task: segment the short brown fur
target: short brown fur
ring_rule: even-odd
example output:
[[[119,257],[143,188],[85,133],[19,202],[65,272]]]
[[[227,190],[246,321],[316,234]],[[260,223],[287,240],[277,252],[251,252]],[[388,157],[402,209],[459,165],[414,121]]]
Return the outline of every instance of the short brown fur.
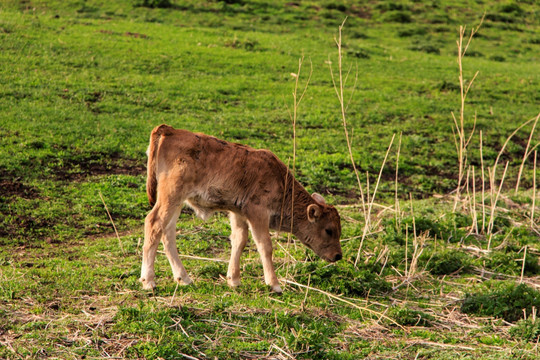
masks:
[[[240,255],[247,241],[249,227],[261,256],[266,283],[276,292],[281,292],[272,263],[272,245],[268,229],[291,232],[303,243],[324,259],[332,262],[341,259],[342,253],[340,243],[341,227],[340,218],[335,208],[325,203],[323,197],[317,194],[310,195],[276,156],[268,150],[258,150],[242,145],[221,140],[208,135],[175,129],[167,125],[161,125],[152,130],[148,152],[148,169],[147,188],[148,198],[153,208],[145,219],[145,238],[141,278],[144,287],[150,289],[155,287],[154,276],[154,261],[158,244],[162,240],[176,280],[185,284],[192,283],[178,256],[175,240],[176,221],[184,202],[195,210],[199,217],[207,219],[216,211],[226,211],[230,214],[232,251],[227,275],[228,283],[232,286],[240,285]]]

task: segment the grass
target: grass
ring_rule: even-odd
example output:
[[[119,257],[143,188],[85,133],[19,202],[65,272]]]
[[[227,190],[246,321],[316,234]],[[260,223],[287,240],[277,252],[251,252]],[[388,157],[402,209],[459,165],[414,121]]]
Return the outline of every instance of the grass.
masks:
[[[540,23],[534,1],[460,1],[316,1],[52,1],[4,1],[0,6],[0,337],[0,358],[176,358],[421,359],[534,359],[538,357],[538,292],[540,288],[535,151],[540,79],[537,69]],[[157,256],[157,291],[143,292],[138,284],[144,217],[150,209],[145,194],[145,155],[150,129],[161,123],[207,133],[256,147],[269,148],[296,169],[298,180],[337,206],[342,216],[344,259],[333,266],[321,261],[313,253],[281,234],[275,236],[275,264],[285,292],[277,297],[262,283],[262,269],[255,246],[249,242],[242,260],[243,286],[231,290],[224,279],[229,249],[227,218],[220,214],[205,224],[184,210],[179,221],[178,248],[194,284],[183,288],[173,283],[164,253]],[[485,12],[484,21],[462,60],[464,85],[479,71],[465,101],[461,134],[466,141],[476,113],[476,130],[467,147],[461,170],[452,130],[452,111],[460,120],[461,102],[456,43],[461,25],[476,26]],[[343,77],[352,69],[343,95],[336,92],[327,61],[337,66],[337,30],[347,16],[342,35]],[[490,182],[489,168],[497,163],[497,177]],[[358,68],[358,79],[351,101],[347,104]],[[452,192],[461,184],[460,197]]]

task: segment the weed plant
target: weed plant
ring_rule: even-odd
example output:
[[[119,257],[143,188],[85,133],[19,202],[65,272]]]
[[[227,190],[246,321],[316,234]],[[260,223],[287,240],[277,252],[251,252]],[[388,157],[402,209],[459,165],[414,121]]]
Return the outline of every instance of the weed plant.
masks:
[[[523,318],[523,314],[532,312],[533,307],[537,308],[540,304],[540,292],[524,284],[520,284],[501,282],[492,282],[487,286],[490,290],[482,292],[467,294],[461,307],[462,312],[484,316],[492,316],[500,318],[510,322],[516,322]]]

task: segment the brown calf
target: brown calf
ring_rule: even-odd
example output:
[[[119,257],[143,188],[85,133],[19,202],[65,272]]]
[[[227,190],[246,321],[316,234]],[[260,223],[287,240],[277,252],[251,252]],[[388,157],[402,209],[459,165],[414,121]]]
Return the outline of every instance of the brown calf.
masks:
[[[269,229],[291,232],[304,244],[325,260],[334,262],[343,258],[340,243],[341,227],[340,218],[335,208],[326,204],[321,195],[317,194],[310,195],[292,175],[285,165],[270,151],[253,149],[249,147],[224,141],[207,135],[177,129],[161,124],[152,131],[148,151],[148,166],[147,191],[149,200],[153,208],[147,216],[145,222],[145,237],[140,281],[145,289],[154,289],[154,262],[159,241],[162,241],[176,281],[185,284],[192,282],[179,258],[176,246],[176,222],[184,202],[188,205],[203,219],[207,219],[216,211],[227,211],[230,217],[232,250],[227,275],[229,286],[240,285],[240,257],[248,238],[248,229],[250,229],[262,260],[265,282],[276,292],[281,292],[272,261],[272,246]]]

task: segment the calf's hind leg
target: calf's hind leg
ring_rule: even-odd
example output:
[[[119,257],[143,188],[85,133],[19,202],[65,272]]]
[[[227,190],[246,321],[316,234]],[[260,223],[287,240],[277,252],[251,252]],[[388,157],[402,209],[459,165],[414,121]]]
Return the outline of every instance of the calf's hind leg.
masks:
[[[178,255],[178,251],[176,245],[176,223],[181,210],[179,206],[175,213],[169,222],[166,226],[162,236],[162,240],[164,245],[164,249],[172,269],[174,280],[183,285],[188,285],[192,283],[192,281],[189,276],[182,263]]]
[[[230,238],[232,247],[231,250],[231,256],[228,268],[227,277],[227,281],[230,286],[240,286],[240,260],[241,254],[248,240],[248,224],[245,218],[235,213],[230,212],[231,234]]]
[[[159,242],[163,232],[163,230],[159,213],[160,210],[159,205],[156,205],[145,218],[145,237],[143,249],[141,272],[141,276],[139,280],[142,284],[144,290],[153,290],[156,286],[154,279],[155,274],[154,267],[154,263]]]
[[[154,263],[160,239],[164,241],[167,255],[169,255],[170,249],[171,227],[170,225],[172,221],[172,237],[174,245],[174,225],[179,213],[179,204],[175,205],[170,203],[163,205],[159,198],[158,192],[158,200],[153,208],[147,216],[145,220],[145,238],[143,247],[143,251],[140,281],[143,283],[143,288],[149,290],[154,289],[156,285],[154,279],[155,276]],[[178,262],[182,265],[178,258]]]

